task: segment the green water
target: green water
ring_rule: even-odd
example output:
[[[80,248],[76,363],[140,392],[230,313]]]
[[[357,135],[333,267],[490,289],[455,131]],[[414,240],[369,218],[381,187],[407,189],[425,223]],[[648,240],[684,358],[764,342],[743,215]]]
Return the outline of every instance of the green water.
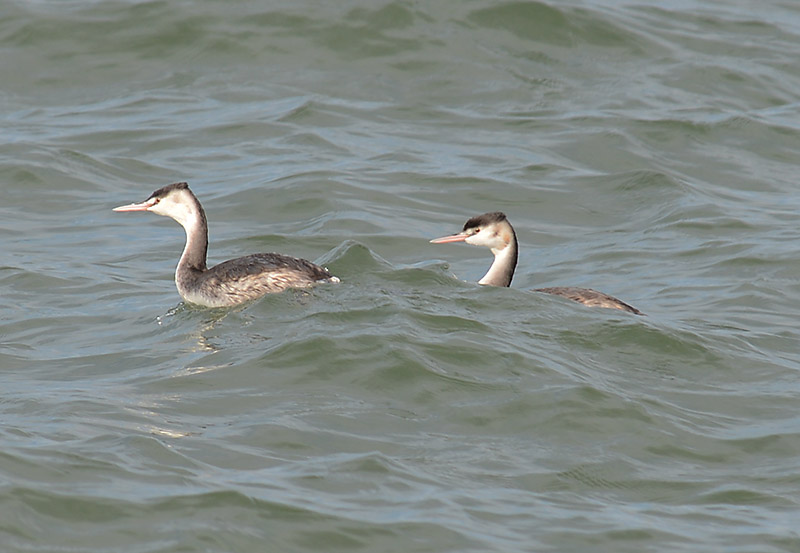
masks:
[[[347,552],[673,551],[800,552],[800,418],[797,414],[800,369],[797,153],[800,149],[800,7],[786,2],[435,2],[164,2],[43,0],[0,4],[0,106],[3,116],[0,176],[0,550],[14,552]],[[185,237],[176,223],[153,215],[112,213],[111,207],[143,199],[163,184],[187,180],[204,204],[211,228],[210,263],[260,251],[276,251],[322,262],[343,280],[339,285],[285,293],[233,310],[201,310],[182,305],[171,278]],[[458,231],[469,216],[502,209],[516,228],[522,250],[512,289],[477,287],[491,259],[490,252],[464,245],[430,245],[428,239]],[[640,318],[527,291],[557,285],[592,287],[617,296],[648,313]]]

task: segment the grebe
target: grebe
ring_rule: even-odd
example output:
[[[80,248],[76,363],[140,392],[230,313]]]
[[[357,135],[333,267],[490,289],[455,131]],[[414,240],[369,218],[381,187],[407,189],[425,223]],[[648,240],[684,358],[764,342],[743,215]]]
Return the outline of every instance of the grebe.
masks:
[[[495,258],[490,268],[484,277],[480,279],[479,284],[506,287],[510,286],[518,259],[518,244],[515,232],[503,212],[491,212],[468,219],[460,233],[435,239],[429,242],[436,244],[456,242],[465,242],[472,245],[484,246],[490,248]],[[639,315],[644,315],[639,310],[607,294],[590,289],[571,287],[550,287],[537,289],[533,291],[561,296],[591,307],[615,308]]]
[[[290,288],[304,288],[323,282],[340,282],[328,270],[306,260],[273,253],[255,254],[223,262],[211,268],[207,268],[206,263],[208,240],[207,220],[201,204],[185,182],[165,186],[153,192],[146,201],[113,208],[117,212],[148,211],[156,214],[170,217],[182,225],[186,233],[186,244],[176,269],[175,280],[179,294],[186,302],[207,307],[223,307],[235,305]]]

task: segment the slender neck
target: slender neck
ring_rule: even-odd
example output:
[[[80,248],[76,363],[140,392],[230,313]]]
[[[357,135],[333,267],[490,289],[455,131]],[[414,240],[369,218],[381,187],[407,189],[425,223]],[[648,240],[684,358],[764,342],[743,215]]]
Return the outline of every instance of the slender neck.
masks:
[[[186,233],[186,243],[176,271],[176,279],[178,278],[178,274],[186,270],[198,271],[202,272],[206,270],[206,262],[208,242],[208,228],[205,214],[198,201],[196,210],[192,210],[191,216],[181,223]]]
[[[494,261],[486,274],[479,280],[479,284],[484,285],[510,287],[518,259],[518,244],[516,236],[512,228],[509,226],[511,238],[503,249],[491,249],[494,256]]]

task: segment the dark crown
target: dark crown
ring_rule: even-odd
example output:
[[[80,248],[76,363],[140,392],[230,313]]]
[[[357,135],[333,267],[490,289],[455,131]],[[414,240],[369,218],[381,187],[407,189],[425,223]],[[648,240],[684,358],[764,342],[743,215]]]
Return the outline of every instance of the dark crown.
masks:
[[[188,184],[185,182],[180,182],[167,185],[153,192],[148,199],[157,198],[162,198],[166,196],[175,190],[188,190]]]
[[[491,224],[506,221],[507,219],[505,214],[501,212],[490,212],[470,218],[465,224],[462,230],[463,232],[471,228],[482,227]]]

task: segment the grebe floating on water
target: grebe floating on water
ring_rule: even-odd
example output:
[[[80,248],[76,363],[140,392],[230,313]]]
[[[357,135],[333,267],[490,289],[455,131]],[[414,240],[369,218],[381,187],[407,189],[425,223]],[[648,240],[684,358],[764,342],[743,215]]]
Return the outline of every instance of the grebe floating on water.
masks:
[[[511,283],[518,259],[518,244],[515,232],[504,213],[494,212],[477,216],[468,220],[460,233],[431,240],[435,244],[461,242],[490,248],[495,258],[489,270],[478,283],[484,285],[508,287]],[[570,287],[550,287],[537,289],[533,291],[561,296],[591,307],[615,308],[639,315],[644,315],[639,310],[607,294],[590,289]]]
[[[175,273],[176,286],[181,296],[186,302],[208,307],[226,307],[249,301],[270,293],[280,292],[288,288],[304,288],[323,282],[340,282],[328,270],[306,260],[274,253],[255,254],[223,262],[211,268],[206,267],[208,236],[207,220],[202,206],[184,181],[163,187],[154,192],[143,202],[120,206],[112,210],[118,212],[147,211],[172,218],[185,228],[187,240]]]

